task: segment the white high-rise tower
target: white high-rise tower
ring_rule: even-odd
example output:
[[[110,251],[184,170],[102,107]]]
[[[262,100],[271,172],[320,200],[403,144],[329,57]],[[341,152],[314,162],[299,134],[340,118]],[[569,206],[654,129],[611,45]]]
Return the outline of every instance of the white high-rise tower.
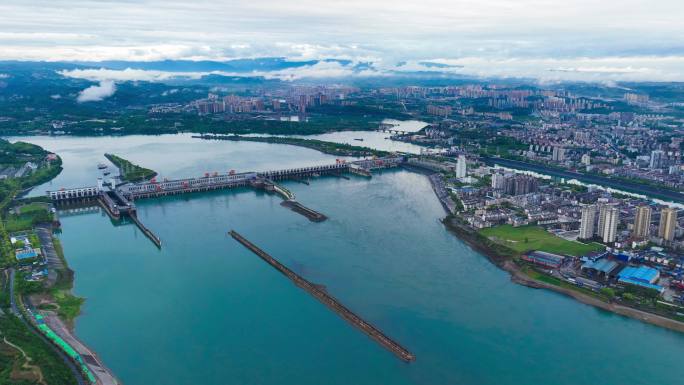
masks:
[[[467,170],[466,157],[463,155],[459,155],[458,162],[457,161],[456,176],[458,178],[463,178],[467,176]]]

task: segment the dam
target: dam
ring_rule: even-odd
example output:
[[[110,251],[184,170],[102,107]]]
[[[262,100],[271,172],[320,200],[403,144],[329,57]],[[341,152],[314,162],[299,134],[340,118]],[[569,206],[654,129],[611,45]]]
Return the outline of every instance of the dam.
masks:
[[[251,187],[280,195],[283,199],[282,205],[314,222],[326,221],[327,216],[298,202],[290,191],[276,182],[282,180],[304,180],[308,178],[328,175],[341,176],[344,172],[371,178],[373,170],[397,167],[406,161],[403,156],[390,156],[381,158],[367,159],[349,162],[339,159],[333,164],[257,172],[245,172],[237,173],[231,170],[227,173],[207,173],[202,177],[170,180],[166,179],[159,181],[155,178],[140,183],[125,183],[118,186],[113,179],[107,186],[100,177],[96,186],[81,187],[46,191],[47,196],[57,205],[61,205],[77,203],[85,206],[94,204],[99,205],[115,220],[119,220],[122,215],[128,215],[140,229],[157,247],[161,247],[161,240],[137,218],[134,200],[160,197],[243,187]]]

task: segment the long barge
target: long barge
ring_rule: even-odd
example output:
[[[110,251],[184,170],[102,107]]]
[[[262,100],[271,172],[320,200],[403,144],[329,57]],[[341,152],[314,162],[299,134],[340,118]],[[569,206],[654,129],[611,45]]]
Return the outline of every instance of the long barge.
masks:
[[[381,331],[363,319],[326,292],[288,268],[282,264],[273,257],[246,239],[234,230],[230,230],[229,235],[244,246],[291,280],[298,286],[303,289],[351,324],[366,334],[383,347],[396,355],[397,357],[406,362],[410,362],[415,360],[415,356],[406,349],[386,335]]]

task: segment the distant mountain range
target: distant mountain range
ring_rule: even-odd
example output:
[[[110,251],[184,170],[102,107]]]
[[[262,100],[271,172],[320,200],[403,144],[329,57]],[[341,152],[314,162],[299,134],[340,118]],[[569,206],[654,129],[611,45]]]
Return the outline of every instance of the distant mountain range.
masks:
[[[94,68],[103,68],[113,70],[123,70],[128,69],[152,71],[181,72],[228,72],[232,73],[271,72],[300,68],[325,63],[336,63],[343,67],[355,72],[363,71],[380,72],[373,62],[354,62],[350,60],[340,59],[305,60],[298,61],[279,57],[265,57],[263,58],[238,59],[223,61],[211,61],[205,60],[199,61],[183,60],[141,61],[118,61],[114,60],[93,62],[71,61],[56,62],[42,61],[0,61],[0,70],[8,70],[27,69],[31,67],[43,69],[64,70]],[[385,70],[386,73],[395,74],[441,73],[443,69],[460,67],[451,65],[425,61],[418,62],[425,69],[421,71],[410,71],[403,69],[407,62],[399,62],[393,70]]]
[[[242,73],[256,71],[273,71],[314,65],[318,63],[318,60],[300,61],[290,61],[283,58],[257,58],[253,59],[239,59],[227,61],[205,61],[171,60],[143,62],[127,61],[78,62],[72,62],[78,66],[104,68],[116,70],[123,70],[129,68],[133,69],[178,72],[209,72],[216,71],[235,72]]]

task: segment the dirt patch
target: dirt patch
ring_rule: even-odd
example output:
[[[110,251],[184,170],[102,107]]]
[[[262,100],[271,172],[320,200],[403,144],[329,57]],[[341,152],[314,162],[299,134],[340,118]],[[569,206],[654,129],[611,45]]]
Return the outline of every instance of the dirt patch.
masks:
[[[19,346],[13,344],[4,337],[2,337],[0,348],[0,354],[7,356],[12,357],[14,362],[12,369],[9,375],[10,379],[14,381],[29,381],[41,384],[46,385],[42,372],[39,366],[31,364],[32,360]]]

